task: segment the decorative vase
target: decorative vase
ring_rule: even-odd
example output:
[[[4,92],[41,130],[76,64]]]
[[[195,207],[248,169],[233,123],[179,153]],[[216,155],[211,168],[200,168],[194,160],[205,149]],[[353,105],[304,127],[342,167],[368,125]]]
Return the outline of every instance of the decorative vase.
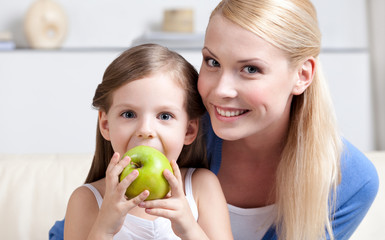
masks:
[[[193,9],[169,9],[164,11],[163,23],[162,30],[166,32],[192,33],[194,30],[194,13]]]
[[[30,47],[38,49],[45,49],[60,48],[64,40],[66,35],[68,22],[67,17],[62,7],[52,0],[36,0],[30,7],[26,13],[24,21],[24,30]]]

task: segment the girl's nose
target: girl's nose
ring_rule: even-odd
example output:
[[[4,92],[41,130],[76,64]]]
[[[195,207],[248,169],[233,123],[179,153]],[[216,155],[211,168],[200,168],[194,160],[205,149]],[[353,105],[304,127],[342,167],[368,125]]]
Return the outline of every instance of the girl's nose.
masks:
[[[153,132],[149,131],[139,131],[137,135],[138,137],[146,139],[151,138],[155,137],[154,136]]]
[[[153,138],[156,136],[155,133],[154,129],[153,131],[153,126],[150,121],[146,120],[143,120],[136,132],[137,137],[146,139]]]

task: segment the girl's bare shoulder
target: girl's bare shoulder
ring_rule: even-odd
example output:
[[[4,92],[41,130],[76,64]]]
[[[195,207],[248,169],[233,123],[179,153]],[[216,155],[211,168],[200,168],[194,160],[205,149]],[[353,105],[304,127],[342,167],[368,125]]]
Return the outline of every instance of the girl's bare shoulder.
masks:
[[[203,168],[196,168],[192,176],[192,187],[194,195],[198,197],[203,195],[202,194],[208,195],[206,194],[208,193],[213,194],[218,193],[222,193],[222,190],[219,181],[217,177],[214,173],[207,169]]]
[[[210,183],[212,181],[216,183],[217,181],[219,184],[217,176],[211,171],[209,169],[203,168],[196,168],[194,172],[192,177],[193,181],[198,183],[203,181],[204,182],[208,181],[209,179]]]
[[[83,185],[75,189],[71,195],[69,200],[68,207],[71,207],[81,211],[93,210],[98,209],[98,205],[94,194],[89,188]],[[103,183],[105,182],[100,180],[92,183],[90,184],[95,187],[102,195],[103,197],[104,190]]]
[[[74,190],[74,191],[70,197],[67,208],[65,219],[64,235],[66,236],[66,239],[85,239],[87,236],[97,216],[99,211],[99,207],[97,201],[93,192],[86,186],[82,185]],[[96,188],[94,183],[91,184]]]
[[[216,183],[215,182],[219,183],[217,177],[214,173],[207,169],[203,168],[196,168],[192,175],[192,183],[200,184],[200,183],[208,181]],[[188,168],[182,168],[180,169],[181,173],[181,176],[184,182],[186,174],[188,170]]]

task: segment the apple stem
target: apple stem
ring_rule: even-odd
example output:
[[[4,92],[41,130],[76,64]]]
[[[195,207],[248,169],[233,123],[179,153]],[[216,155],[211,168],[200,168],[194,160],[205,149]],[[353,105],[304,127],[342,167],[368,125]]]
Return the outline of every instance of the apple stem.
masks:
[[[140,168],[143,166],[139,163],[133,162],[130,163],[136,167],[134,168]]]

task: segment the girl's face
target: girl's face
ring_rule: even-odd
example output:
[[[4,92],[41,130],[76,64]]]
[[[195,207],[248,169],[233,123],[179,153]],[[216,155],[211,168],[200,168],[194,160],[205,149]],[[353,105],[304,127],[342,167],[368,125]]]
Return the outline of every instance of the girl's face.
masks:
[[[194,140],[197,130],[197,120],[189,120],[184,104],[185,98],[185,91],[168,75],[160,73],[148,77],[132,81],[122,86],[113,93],[112,104],[107,114],[101,110],[99,113],[99,123],[102,135],[105,139],[110,141],[115,152],[119,152],[121,156],[127,151],[132,148],[139,145],[145,145],[153,147],[164,153],[169,160],[177,160],[184,144],[189,144]]]
[[[250,136],[271,137],[271,134],[285,134],[287,130],[291,100],[298,79],[298,75],[295,70],[290,68],[283,51],[275,47],[253,33],[244,29],[221,16],[217,13],[211,20],[207,28],[204,47],[202,51],[203,59],[198,82],[198,88],[211,118],[213,129],[218,136],[226,140],[236,140]]]

